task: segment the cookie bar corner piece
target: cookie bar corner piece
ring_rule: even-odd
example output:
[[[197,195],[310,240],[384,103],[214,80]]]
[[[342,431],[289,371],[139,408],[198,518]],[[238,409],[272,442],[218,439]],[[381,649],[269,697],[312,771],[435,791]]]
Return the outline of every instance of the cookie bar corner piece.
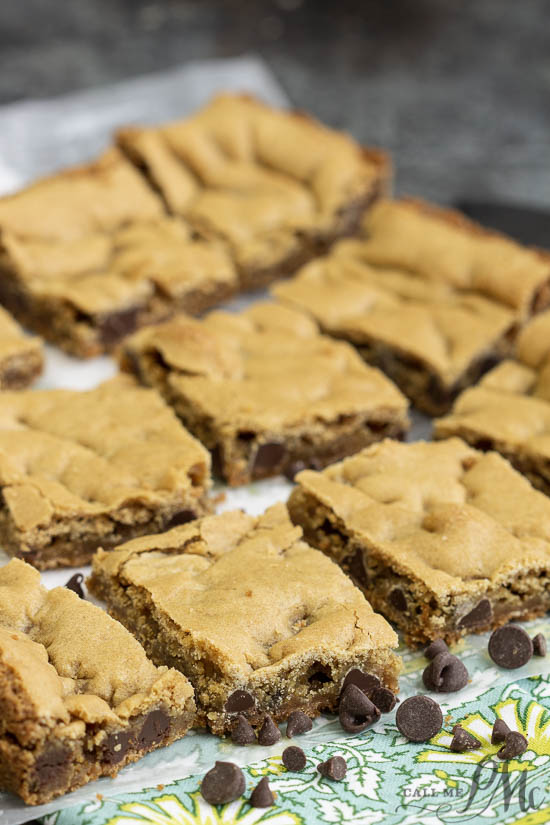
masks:
[[[43,371],[44,363],[44,357],[42,341],[36,337],[29,337],[25,335],[15,320],[11,317],[7,311],[0,307],[0,390],[11,390],[24,389],[33,383]]]
[[[548,568],[550,560],[550,499],[535,489],[496,452],[480,453],[456,437],[439,442],[402,444],[386,440],[320,472],[302,471],[287,504],[292,520],[303,528],[306,540],[338,562],[363,591],[374,607],[399,627],[412,645],[443,637],[450,644],[467,633],[482,632],[514,620],[524,620],[543,615],[550,607]]]
[[[49,591],[41,585],[39,572],[24,562],[14,559],[0,569],[0,705],[2,709],[2,723],[0,727],[0,788],[19,795],[28,805],[43,804],[102,776],[115,776],[121,768],[155,749],[181,738],[195,721],[195,706],[192,687],[182,674],[175,670],[153,665],[139,644],[126,629],[100,608],[81,598],[67,588],[58,587]]]
[[[94,557],[90,585],[93,592],[107,602],[109,610],[133,632],[155,662],[170,661],[183,671],[195,688],[199,722],[218,734],[229,734],[241,713],[255,726],[260,726],[268,713],[278,723],[296,709],[315,717],[324,708],[336,709],[344,681],[349,674],[367,674],[371,682],[396,692],[401,661],[394,651],[398,636],[382,617],[374,612],[362,594],[332,561],[302,541],[301,530],[291,524],[285,506],[276,504],[257,519],[238,511],[207,517],[157,536],[144,537]]]

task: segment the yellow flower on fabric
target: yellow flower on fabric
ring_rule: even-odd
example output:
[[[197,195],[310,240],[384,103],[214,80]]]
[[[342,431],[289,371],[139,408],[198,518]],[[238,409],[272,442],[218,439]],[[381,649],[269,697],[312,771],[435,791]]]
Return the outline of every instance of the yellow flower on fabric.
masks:
[[[223,806],[212,806],[204,800],[200,793],[191,794],[191,808],[186,807],[176,795],[164,795],[149,802],[133,802],[121,804],[119,809],[121,813],[111,818],[105,825],[255,825],[259,823],[270,825],[303,825],[303,820],[296,814],[276,808],[268,809],[251,808],[248,802],[242,798]]]

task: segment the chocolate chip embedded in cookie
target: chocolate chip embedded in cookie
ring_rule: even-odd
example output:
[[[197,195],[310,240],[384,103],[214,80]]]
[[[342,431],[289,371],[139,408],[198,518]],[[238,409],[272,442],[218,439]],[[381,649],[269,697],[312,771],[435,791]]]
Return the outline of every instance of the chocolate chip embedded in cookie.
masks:
[[[251,710],[255,704],[255,699],[248,691],[239,689],[230,694],[224,706],[225,710],[230,713]]]
[[[76,573],[66,582],[64,586],[70,590],[74,592],[81,598],[85,598],[84,590],[83,589],[82,584],[84,580],[84,576],[80,573]]]
[[[200,789],[204,799],[211,804],[216,805],[225,804],[234,800],[243,795],[246,786],[244,774],[238,766],[230,762],[216,761],[215,765],[203,778]]]
[[[508,624],[494,631],[489,639],[488,650],[490,656],[498,666],[508,669],[516,669],[526,664],[531,658],[533,654],[533,642],[525,630],[516,624]]]
[[[405,700],[398,708],[396,716],[396,725],[403,736],[414,742],[426,742],[442,729],[443,717],[440,706],[428,696],[422,695],[416,695]]]

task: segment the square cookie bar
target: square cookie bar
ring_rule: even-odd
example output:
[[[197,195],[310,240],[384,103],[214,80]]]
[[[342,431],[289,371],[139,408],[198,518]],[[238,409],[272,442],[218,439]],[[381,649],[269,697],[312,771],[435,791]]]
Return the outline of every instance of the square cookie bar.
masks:
[[[303,528],[305,538],[340,564],[362,588],[373,606],[398,626],[411,645],[443,637],[449,644],[468,632],[482,632],[514,620],[542,616],[550,607],[550,499],[536,490],[497,453],[480,453],[456,438],[434,443],[417,442],[405,445],[389,439],[319,473],[306,471],[299,474],[288,504],[292,520]]]
[[[324,708],[336,709],[345,677],[352,671],[370,675],[370,680],[396,691],[400,660],[392,650],[397,646],[396,634],[382,617],[375,614],[361,593],[333,562],[301,540],[301,530],[291,525],[285,506],[279,503],[256,519],[237,510],[202,519],[158,535],[134,540],[108,553],[100,551],[94,556],[90,584],[92,591],[107,602],[110,612],[136,636],[154,662],[168,664],[184,673],[195,687],[198,721],[218,734],[229,733],[241,713],[254,725],[260,724],[267,713],[280,722],[296,709],[314,717]]]
[[[233,294],[237,286],[235,269],[226,252],[217,244],[200,239],[182,220],[167,217],[161,201],[118,149],[111,149],[93,163],[60,172],[0,201],[0,299],[23,324],[74,355],[86,357],[111,350],[124,335],[145,323],[165,318],[176,309],[198,312]]]
[[[214,98],[209,104],[187,119],[155,128],[130,128],[119,131],[119,144],[162,195],[169,211],[186,219],[203,234],[222,239],[231,249],[244,288],[260,287],[277,277],[288,275],[304,262],[324,250],[338,237],[355,233],[362,213],[386,188],[391,172],[390,160],[383,153],[361,147],[348,135],[329,129],[302,113],[274,109],[251,97],[225,95]]]
[[[156,392],[138,387],[128,378],[119,378],[86,392],[63,390],[4,392],[0,394],[0,489],[2,496],[0,515],[0,546],[11,555],[23,558],[41,569],[86,564],[99,545],[108,548],[134,536],[162,530],[209,512],[210,508],[206,495],[210,482],[208,453],[184,428]]]
[[[503,455],[539,489],[550,496],[550,312],[544,312],[534,318],[520,333],[517,340],[515,359],[505,361],[488,373],[478,385],[467,390],[458,397],[450,414],[435,422],[435,435],[438,439],[457,435],[479,450],[495,450]]]
[[[42,372],[44,363],[41,339],[27,337],[19,326],[7,312],[0,307],[0,390],[21,389],[30,385]]]
[[[316,323],[301,312],[273,303],[261,303],[240,314],[214,312],[201,322],[182,315],[164,324],[143,329],[123,342],[122,364],[146,384],[156,387],[174,408],[188,429],[211,450],[224,478],[233,486],[283,472],[292,476],[298,468],[323,466],[386,436],[401,438],[409,427],[406,399],[380,371],[366,365],[351,346],[320,335]]]
[[[194,721],[195,708],[192,686],[177,670],[153,666],[139,644],[126,629],[102,610],[63,587],[47,590],[41,585],[39,572],[25,563],[14,559],[0,571],[0,788],[17,794],[29,805],[41,804],[103,776],[115,776],[121,768],[152,750],[181,738]]]
[[[363,239],[340,242],[327,257],[309,263],[291,280],[272,289],[277,298],[305,310],[317,320],[325,332],[353,343],[366,361],[385,370],[418,408],[436,416],[447,411],[458,394],[511,352],[511,341],[520,321],[549,301],[550,256],[521,246],[512,241],[482,229],[456,213],[408,201],[384,201],[375,205],[363,219]]]

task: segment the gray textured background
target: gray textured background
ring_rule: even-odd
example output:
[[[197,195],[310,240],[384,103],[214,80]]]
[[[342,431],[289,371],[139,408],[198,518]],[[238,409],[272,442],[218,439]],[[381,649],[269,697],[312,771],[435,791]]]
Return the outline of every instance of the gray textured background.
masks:
[[[550,3],[546,0],[334,0],[221,1],[201,0],[2,0],[0,7],[0,102],[55,95],[173,66],[197,58],[235,55],[255,50],[265,58],[295,103],[334,125],[350,129],[360,140],[389,147],[396,155],[399,189],[447,202],[462,194],[498,196],[536,204],[550,204]]]

